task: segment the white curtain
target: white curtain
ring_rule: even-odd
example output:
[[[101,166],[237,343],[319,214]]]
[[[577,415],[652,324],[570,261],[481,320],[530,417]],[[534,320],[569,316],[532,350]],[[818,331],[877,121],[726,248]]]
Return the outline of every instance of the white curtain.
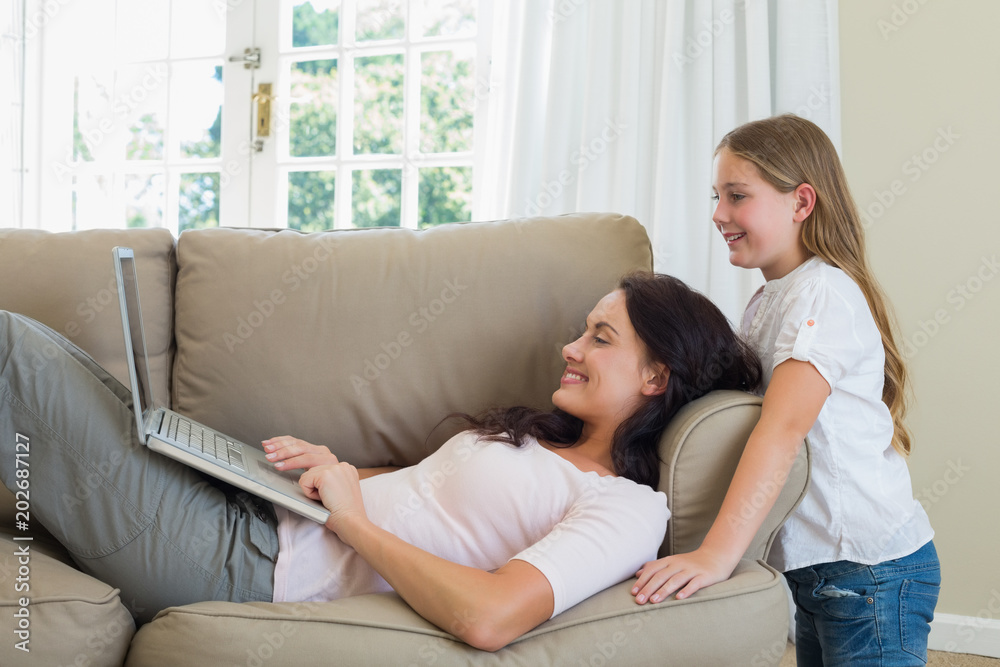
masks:
[[[712,223],[711,168],[713,150],[724,133],[746,121],[791,111],[815,121],[840,146],[837,0],[499,0],[494,3],[493,44],[489,122],[480,183],[477,219],[494,219],[584,211],[611,211],[633,215],[645,226],[653,243],[655,270],[674,274],[710,296],[735,323],[761,278],[758,272],[734,268],[728,263],[726,249]]]
[[[22,221],[23,183],[22,145],[23,127],[23,111],[22,88],[24,80],[23,57],[24,40],[23,36],[24,0],[0,0],[0,203],[0,227],[19,227]]]

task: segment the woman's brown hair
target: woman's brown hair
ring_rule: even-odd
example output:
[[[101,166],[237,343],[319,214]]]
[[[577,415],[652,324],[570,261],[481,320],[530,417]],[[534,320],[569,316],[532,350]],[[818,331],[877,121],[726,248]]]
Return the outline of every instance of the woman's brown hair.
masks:
[[[708,298],[671,276],[638,271],[622,278],[618,286],[624,293],[628,315],[650,361],[662,363],[670,371],[666,389],[662,394],[646,397],[633,413],[622,421],[614,434],[611,453],[615,473],[641,484],[658,488],[660,469],[658,443],[663,429],[683,405],[715,389],[731,389],[751,392],[759,387],[762,377],[761,366],[755,352],[735,331],[724,315]],[[559,409],[547,412],[525,407],[493,409],[477,416],[457,415],[486,439],[519,446],[527,435],[557,446],[571,447],[579,439],[584,424],[581,420]]]

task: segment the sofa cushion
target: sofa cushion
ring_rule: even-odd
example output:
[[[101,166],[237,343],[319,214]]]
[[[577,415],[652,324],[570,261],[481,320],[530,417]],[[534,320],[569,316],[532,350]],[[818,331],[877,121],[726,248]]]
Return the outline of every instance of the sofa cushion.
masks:
[[[422,619],[394,594],[369,595],[325,603],[203,603],[167,609],[138,631],[126,664],[131,667],[203,664],[288,665],[587,665],[621,664],[633,666],[673,664],[686,665],[776,664],[784,651],[788,624],[787,603],[780,575],[760,562],[743,561],[729,580],[699,592],[684,601],[672,599],[656,605],[637,606],[629,592],[630,581],[608,589],[551,619],[496,653],[477,651]],[[750,622],[729,624],[720,632],[719,619],[746,619]]]
[[[633,218],[609,214],[581,214],[553,218],[454,225],[418,231],[399,229],[340,231],[312,234],[224,229],[185,231],[177,244],[175,409],[252,444],[274,435],[289,434],[329,447],[342,458],[358,466],[414,464],[439,446],[455,429],[443,426],[427,439],[434,426],[451,411],[478,412],[492,405],[528,405],[548,408],[562,371],[561,346],[578,335],[588,312],[630,270],[651,268],[651,251],[645,231]]]
[[[43,323],[65,336],[88,353],[102,366],[127,386],[128,378],[123,334],[112,259],[112,248],[117,245],[134,247],[137,259],[141,300],[154,394],[165,403],[169,400],[169,381],[172,358],[172,334],[174,262],[174,238],[166,229],[98,230],[62,233],[28,230],[0,229],[0,309],[24,314]]]
[[[133,618],[120,599],[118,590],[67,565],[58,550],[52,556],[43,541],[15,541],[9,536],[0,534],[0,631],[4,639],[0,644],[0,665],[118,665],[123,662],[135,630]],[[30,602],[24,607],[22,597]]]

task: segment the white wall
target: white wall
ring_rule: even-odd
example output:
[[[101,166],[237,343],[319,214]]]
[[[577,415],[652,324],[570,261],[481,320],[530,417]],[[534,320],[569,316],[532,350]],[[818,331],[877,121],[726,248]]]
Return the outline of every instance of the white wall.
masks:
[[[943,588],[937,612],[1000,621],[1000,403],[1000,196],[1000,4],[994,0],[840,0],[843,159],[855,198],[869,217],[868,244],[874,269],[894,304],[904,338],[908,343],[915,400],[908,420],[915,437],[910,465],[916,495],[927,507],[937,534],[935,541],[942,561]],[[972,652],[987,631],[961,626],[949,641],[951,650]]]

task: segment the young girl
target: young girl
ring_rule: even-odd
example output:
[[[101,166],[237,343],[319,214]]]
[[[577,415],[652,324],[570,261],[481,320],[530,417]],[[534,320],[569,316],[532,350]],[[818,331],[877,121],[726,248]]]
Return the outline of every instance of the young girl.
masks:
[[[745,124],[724,136],[715,153],[713,191],[718,202],[713,219],[728,247],[732,265],[761,271],[766,283],[750,301],[743,319],[743,332],[760,355],[764,369],[764,397],[761,419],[752,433],[717,520],[698,550],[645,564],[633,592],[640,604],[687,596],[730,575],[776,498],[805,436],[811,445],[811,483],[805,498],[781,530],[768,559],[786,576],[796,604],[796,652],[799,665],[906,665],[926,663],[927,637],[940,586],[940,572],[928,517],[913,495],[905,457],[910,451],[910,436],[903,423],[906,374],[903,360],[895,344],[889,307],[867,263],[860,220],[834,147],[824,133],[812,123],[790,114]]]

